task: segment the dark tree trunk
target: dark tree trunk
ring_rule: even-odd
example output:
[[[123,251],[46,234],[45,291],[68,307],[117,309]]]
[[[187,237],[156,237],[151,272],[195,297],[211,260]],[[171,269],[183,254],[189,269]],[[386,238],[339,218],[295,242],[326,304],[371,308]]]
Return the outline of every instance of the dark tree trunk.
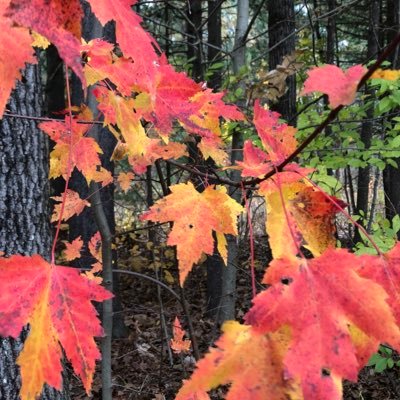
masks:
[[[389,165],[388,164],[383,172],[385,197],[386,215],[387,219],[392,219],[395,215],[400,213],[400,169]],[[400,32],[400,0],[388,0],[387,3],[386,30],[387,34],[387,44]],[[391,59],[392,64],[391,68],[395,69],[399,68],[400,63],[399,50],[399,45],[392,54]],[[400,165],[400,159],[396,159],[398,165]],[[400,231],[398,234],[400,240]]]
[[[275,69],[277,65],[281,63],[284,56],[288,55],[295,50],[295,25],[294,0],[280,0],[278,1],[268,1],[268,12],[269,52],[269,70]],[[278,103],[271,105],[271,109],[280,113],[285,120],[290,121],[292,125],[295,125],[296,105],[296,79],[294,75],[288,77],[286,81],[287,85],[287,92],[279,99]]]
[[[214,318],[218,316],[219,307],[222,293],[222,273],[224,266],[224,262],[215,247],[213,256],[208,256],[206,261],[207,275],[207,315]],[[208,35],[208,43],[216,47],[207,47],[208,64],[211,65],[217,61],[220,56],[220,51],[216,48],[220,48],[222,44],[221,29],[221,4],[220,0],[208,0],[208,19],[207,23]],[[221,74],[219,69],[218,71],[214,73],[208,83],[209,87],[217,91],[221,86]]]
[[[48,259],[50,254],[51,238],[48,201],[49,195],[48,172],[48,141],[46,135],[39,130],[35,122],[22,119],[5,117],[0,123],[0,248],[7,256],[14,254],[28,255],[39,254]],[[19,371],[15,363],[25,337],[26,331],[18,340],[0,339],[0,400],[19,400],[20,380]],[[24,83],[18,83],[9,103],[8,108],[12,113],[33,116],[42,116],[42,102],[40,78],[37,66],[28,66],[24,74]],[[44,391],[41,399],[69,399],[68,386],[64,381],[64,392],[60,393],[48,387]]]
[[[187,26],[186,31],[188,35],[188,44],[187,55],[193,67],[192,72],[193,78],[197,81],[202,81],[204,76],[203,64],[204,56],[203,58],[202,39],[202,31],[201,27],[202,21],[202,0],[187,0]]]
[[[370,27],[368,35],[367,52],[367,58],[370,59],[377,56],[379,46],[378,40],[379,34],[378,30],[380,19],[380,0],[371,0],[369,5],[370,9]],[[359,168],[358,172],[357,195],[356,214],[364,213],[365,223],[367,225],[367,217],[369,201],[370,167],[369,165],[364,168]],[[366,119],[363,121],[361,129],[361,139],[366,150],[370,147],[373,133],[373,125],[372,121],[373,117],[373,105],[366,111]],[[366,93],[370,101],[372,101],[374,95],[374,91],[367,88]],[[361,239],[359,231],[357,229],[354,241],[356,242]]]
[[[220,50],[218,49],[222,47],[221,20],[221,0],[208,0],[208,19],[207,23],[208,37],[207,43],[211,46],[208,46],[207,51],[208,64],[209,66],[219,61],[221,54]],[[222,84],[222,79],[221,70],[219,69],[213,73],[211,77],[208,81],[208,86],[216,91],[220,89]]]
[[[99,230],[95,222],[93,209],[90,207],[85,209],[80,215],[72,218],[69,222],[69,235],[71,241],[80,236],[81,236],[84,243],[84,250],[81,254],[81,258],[77,260],[76,266],[81,267],[89,267],[94,261],[87,247],[88,243],[94,234]],[[102,166],[113,174],[114,172],[114,163],[110,160],[116,144],[116,139],[105,127],[99,130],[99,138],[98,143],[103,152],[100,156]],[[115,273],[113,284],[113,292],[116,296],[113,301],[114,308],[113,331],[113,337],[117,338],[126,337],[129,333],[123,319],[122,306],[118,293],[119,293],[118,277]],[[100,190],[100,196],[103,207],[112,235],[115,235],[114,194],[114,185],[110,184]],[[97,36],[94,33],[97,22],[87,2],[83,2],[84,16],[82,28],[82,36],[87,42]],[[81,198],[87,198],[89,195],[89,188],[85,179],[80,172],[74,170],[70,184],[70,188],[79,193]],[[73,75],[72,86],[72,100],[73,104],[79,106],[84,103],[84,98],[81,83],[77,77]],[[115,29],[114,24],[109,23],[103,29],[103,39],[115,43]],[[115,267],[117,263],[117,255],[113,255]]]

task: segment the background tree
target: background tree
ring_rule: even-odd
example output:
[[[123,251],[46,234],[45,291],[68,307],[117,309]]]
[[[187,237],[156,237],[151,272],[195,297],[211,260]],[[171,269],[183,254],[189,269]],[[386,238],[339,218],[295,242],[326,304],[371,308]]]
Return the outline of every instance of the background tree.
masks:
[[[5,117],[0,122],[0,145],[1,151],[0,168],[0,251],[6,256],[17,254],[27,255],[39,254],[48,260],[50,256],[51,240],[49,199],[48,163],[49,159],[47,137],[39,130],[35,121],[22,118],[20,116],[42,117],[42,88],[39,70],[38,66],[29,65],[24,72],[23,82],[18,82],[8,104],[7,108],[10,112],[19,115],[15,118]],[[7,338],[0,338],[0,399],[9,400],[18,400],[21,382],[16,361],[26,336],[26,330],[18,340]],[[68,381],[65,374],[63,392],[58,392],[48,387],[43,390],[42,400],[69,400]]]

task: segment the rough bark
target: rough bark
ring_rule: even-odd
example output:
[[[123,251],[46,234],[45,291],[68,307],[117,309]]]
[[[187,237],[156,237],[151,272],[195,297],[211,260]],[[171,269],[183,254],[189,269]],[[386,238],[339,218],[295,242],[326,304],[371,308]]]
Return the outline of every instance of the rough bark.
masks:
[[[48,143],[47,138],[37,127],[37,123],[24,119],[5,117],[0,123],[0,248],[7,256],[14,254],[31,255],[36,253],[48,258],[50,251],[51,238],[48,201],[49,195],[48,172]],[[18,340],[0,338],[0,400],[19,400],[20,379],[19,370],[15,363],[26,335],[25,331]],[[23,83],[18,83],[7,108],[13,113],[22,115],[41,116],[42,109],[41,84],[37,66],[28,66],[24,74]],[[41,399],[50,400],[69,399],[68,386],[64,381],[64,392],[58,392],[48,387],[45,388]]]
[[[277,65],[281,63],[284,56],[288,55],[295,50],[295,25],[294,0],[280,0],[278,1],[268,1],[268,21],[269,43],[269,70],[275,69]],[[287,87],[286,93],[281,97],[277,103],[271,105],[271,109],[280,113],[285,120],[290,121],[293,126],[295,124],[296,106],[296,79],[294,75],[288,77],[286,81]]]

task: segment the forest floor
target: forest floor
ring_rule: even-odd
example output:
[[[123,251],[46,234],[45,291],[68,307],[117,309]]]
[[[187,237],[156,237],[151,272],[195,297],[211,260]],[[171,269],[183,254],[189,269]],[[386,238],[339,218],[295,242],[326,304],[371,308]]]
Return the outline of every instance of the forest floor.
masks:
[[[112,360],[114,389],[113,400],[173,400],[182,383],[182,379],[187,379],[193,370],[195,361],[192,354],[168,354],[167,344],[161,322],[160,314],[161,310],[157,287],[152,281],[125,275],[120,278],[120,291],[123,308],[122,315],[129,332],[126,338],[113,340],[113,349]],[[204,354],[219,336],[218,328],[211,319],[205,317],[206,303],[206,277],[205,268],[196,267],[185,284],[185,295],[190,307],[190,317],[192,321],[200,353]],[[376,374],[372,367],[366,367],[360,374],[358,383],[344,382],[344,400],[400,400],[400,368],[395,368]],[[241,267],[238,271],[237,290],[237,319],[241,320],[251,304],[251,280],[249,270],[249,250],[247,246],[241,246]],[[184,313],[179,301],[165,289],[161,289],[162,313],[165,319],[169,337],[175,316],[179,317],[186,328]],[[83,400],[88,399],[101,400],[101,374],[97,372],[93,385],[92,396],[88,397],[82,390],[81,384],[75,376],[71,380],[71,396],[73,400]],[[262,238],[256,246],[255,262],[257,278],[261,280],[263,273],[263,268],[267,263],[267,243]],[[155,273],[145,247],[142,251],[136,247],[136,260],[140,259],[140,273],[155,277]],[[223,399],[224,387],[213,392],[211,396],[213,400]],[[178,285],[172,285],[175,291],[179,293]],[[174,277],[177,271],[170,271]],[[131,260],[126,253],[127,261]]]

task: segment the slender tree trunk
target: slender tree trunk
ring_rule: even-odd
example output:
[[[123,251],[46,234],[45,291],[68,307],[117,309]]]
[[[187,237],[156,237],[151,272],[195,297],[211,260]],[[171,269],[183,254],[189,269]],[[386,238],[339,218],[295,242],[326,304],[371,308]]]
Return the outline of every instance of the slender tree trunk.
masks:
[[[368,218],[369,193],[370,177],[370,167],[369,165],[363,168],[359,168],[358,172],[357,189],[357,195],[356,214],[360,214],[363,213],[365,220],[365,224],[367,224]],[[367,51],[367,58],[370,59],[377,56],[379,46],[378,39],[379,35],[378,31],[380,18],[380,0],[371,0],[369,5],[370,9],[370,27],[368,36]],[[363,121],[361,129],[361,140],[364,144],[364,148],[367,149],[370,147],[373,134],[373,125],[372,121],[373,117],[373,105],[366,111],[366,119]],[[365,92],[371,102],[374,96],[374,91],[367,88]],[[357,229],[354,241],[356,242],[361,239],[359,231]]]
[[[5,117],[0,122],[0,250],[7,256],[14,254],[28,255],[39,254],[46,258],[50,256],[51,236],[49,218],[48,147],[47,136],[39,130],[35,122],[22,119]],[[16,359],[22,348],[26,334],[26,330],[17,341],[7,338],[0,339],[0,400],[19,400],[20,380],[19,370],[16,364]],[[37,116],[42,116],[42,98],[40,76],[37,66],[28,66],[24,74],[24,83],[18,83],[7,108],[13,113],[22,115]],[[58,400],[69,399],[68,388],[68,383],[64,378],[64,388],[62,393],[48,387],[44,389],[41,399]]]
[[[284,56],[288,55],[295,50],[295,25],[294,0],[278,0],[276,1],[268,1],[268,21],[269,43],[269,70],[275,69],[277,65],[281,63]],[[297,122],[295,121],[296,109],[296,80],[295,75],[291,75],[286,79],[287,89],[286,93],[279,99],[278,103],[271,105],[271,109],[280,113],[285,120],[290,121],[293,126]]]
[[[87,246],[91,238],[99,229],[95,221],[95,213],[92,206],[83,210],[81,214],[70,219],[69,224],[69,235],[71,241],[81,235],[84,243],[84,250],[80,259],[75,262],[75,266],[87,268],[95,261],[88,250]],[[84,1],[82,5],[84,12],[84,16],[82,28],[82,37],[87,41],[100,37],[110,42],[115,42],[115,30],[114,24],[107,24],[104,28],[100,27],[99,23],[90,9],[89,4]],[[114,172],[114,163],[110,160],[117,141],[107,128],[100,128],[98,131],[98,139],[97,141],[103,152],[100,156],[102,166],[113,174]],[[119,282],[118,275],[114,273],[113,292],[116,296],[113,300],[114,309],[113,330],[113,337],[118,338],[126,337],[129,333],[123,319],[122,306],[119,296]],[[100,190],[100,197],[102,205],[112,237],[115,233],[114,196],[114,185],[110,184]],[[74,171],[70,183],[70,188],[79,193],[81,198],[88,198],[90,191],[85,179],[79,171]],[[74,76],[72,81],[73,93],[72,100],[73,104],[79,106],[83,104],[84,100],[81,82]],[[117,256],[115,252],[112,259],[115,266],[117,262]],[[99,29],[101,29],[101,33],[97,34]]]
[[[221,16],[221,0],[208,0],[208,19],[207,23],[208,37],[207,43],[213,46],[208,46],[207,51],[208,64],[209,66],[218,61],[222,53],[217,49],[222,47],[222,34],[221,27],[222,29]],[[222,79],[221,70],[219,69],[213,73],[211,77],[208,81],[208,86],[213,89],[217,91],[221,88],[222,83]]]
[[[207,315],[214,318],[218,317],[222,291],[222,272],[225,267],[222,259],[215,246],[214,247],[214,253],[212,256],[208,256],[206,261],[207,275]],[[219,50],[214,47],[220,48],[222,44],[221,29],[221,4],[220,0],[208,0],[208,18],[207,22],[208,36],[208,43],[216,47],[209,46],[207,49],[208,65],[212,65],[219,58],[220,54]],[[213,89],[218,90],[221,86],[221,74],[219,70],[214,73],[208,82],[208,86]]]
[[[188,48],[187,55],[193,66],[192,75],[195,80],[199,81],[203,80],[204,75],[203,64],[204,59],[202,45],[202,31],[201,27],[202,21],[202,0],[187,0],[187,24],[188,44]]]
[[[386,217],[391,220],[395,215],[400,213],[400,169],[389,165],[388,164],[383,172],[386,210]],[[386,29],[387,33],[387,43],[389,43],[400,30],[400,0],[388,0],[387,3]],[[398,45],[396,49],[393,53],[391,59],[393,69],[398,69],[400,64],[399,49]],[[400,159],[396,160],[399,166],[400,164]],[[400,233],[397,234],[400,240]]]
[[[236,284],[237,268],[239,263],[238,238],[228,235],[227,242],[228,253],[227,266],[223,268],[222,277],[222,294],[220,307],[219,320],[221,323],[235,318],[236,290]],[[248,0],[238,0],[237,7],[237,17],[234,48],[233,55],[233,65],[234,73],[238,74],[241,69],[245,64],[246,48],[244,40],[249,21],[249,4]],[[240,130],[236,130],[233,134],[232,141],[231,161],[232,165],[243,158],[242,150],[243,146],[243,135]],[[229,193],[236,201],[241,202],[241,190],[230,188]],[[233,170],[231,174],[231,179],[238,181],[240,180],[240,171]],[[245,93],[245,86],[242,82],[242,92]],[[243,102],[237,105],[244,106]]]

